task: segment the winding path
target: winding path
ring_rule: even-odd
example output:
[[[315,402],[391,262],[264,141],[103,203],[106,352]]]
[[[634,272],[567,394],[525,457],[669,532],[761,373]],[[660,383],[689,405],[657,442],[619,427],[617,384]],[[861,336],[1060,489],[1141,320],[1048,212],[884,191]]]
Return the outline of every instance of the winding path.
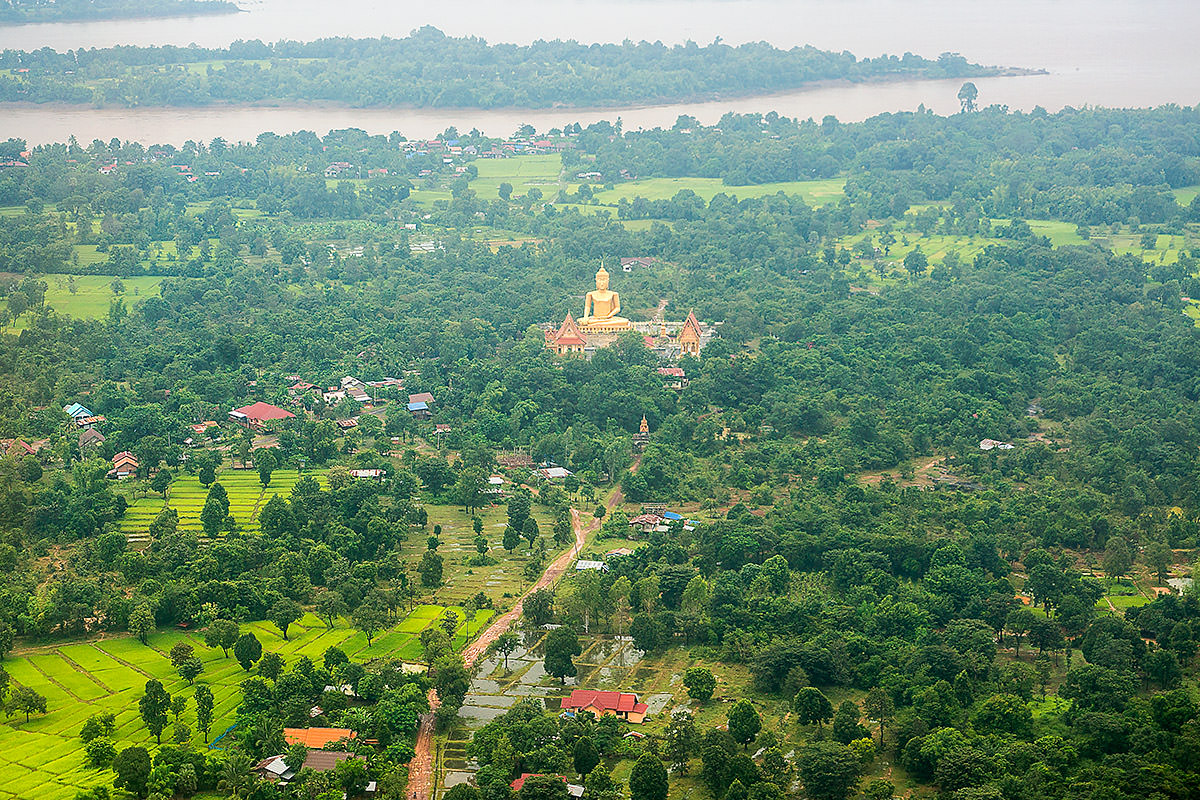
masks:
[[[556,558],[537,581],[519,598],[513,608],[496,618],[462,653],[466,669],[472,670],[491,643],[508,630],[519,618],[523,610],[523,602],[533,592],[549,587],[565,573],[585,544],[587,535],[599,525],[599,520],[593,519],[585,525],[577,509],[570,509],[575,537],[574,546]],[[434,797],[433,739],[435,718],[433,711],[439,706],[439,700],[435,689],[430,689],[428,695],[430,711],[421,717],[414,755],[409,764],[408,796],[414,800],[429,800]],[[606,508],[610,511],[623,501],[623,493],[617,487],[606,503]],[[631,467],[634,472],[640,464],[640,455]]]

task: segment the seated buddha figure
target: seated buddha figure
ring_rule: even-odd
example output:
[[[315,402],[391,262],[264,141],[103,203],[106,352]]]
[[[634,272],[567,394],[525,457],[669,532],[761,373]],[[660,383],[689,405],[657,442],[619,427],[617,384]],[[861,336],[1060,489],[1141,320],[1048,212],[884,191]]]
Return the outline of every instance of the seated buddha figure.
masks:
[[[609,290],[609,274],[602,266],[596,274],[596,290],[586,293],[584,314],[578,321],[582,327],[602,327],[606,329],[625,329],[632,326],[628,319],[618,316],[621,308],[618,292]]]

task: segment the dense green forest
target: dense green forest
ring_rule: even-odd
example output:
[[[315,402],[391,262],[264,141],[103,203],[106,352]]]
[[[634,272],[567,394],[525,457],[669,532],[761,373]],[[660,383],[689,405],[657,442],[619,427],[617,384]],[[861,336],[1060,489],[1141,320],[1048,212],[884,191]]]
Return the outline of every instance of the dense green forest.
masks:
[[[435,144],[349,131],[150,147],[116,141],[34,147],[10,140],[0,152],[27,165],[0,172],[0,263],[6,327],[0,335],[0,436],[44,445],[0,459],[0,643],[13,657],[13,730],[40,716],[33,665],[69,639],[130,634],[127,659],[169,654],[177,697],[234,673],[227,750],[207,749],[186,730],[160,748],[162,685],[135,686],[120,730],[109,728],[87,780],[141,796],[204,793],[262,800],[358,796],[371,777],[385,797],[409,796],[407,767],[431,686],[441,697],[438,734],[479,768],[451,800],[565,798],[564,775],[591,800],[943,797],[947,800],[1195,800],[1200,732],[1196,686],[1200,607],[1187,581],[1200,543],[1200,330],[1184,312],[1196,295],[1198,201],[1180,193],[1200,182],[1197,109],[886,115],[856,124],[731,115],[709,128],[683,118],[670,130],[628,133],[606,123],[545,133],[558,164],[569,179],[555,196],[534,184],[485,188],[486,154],[504,142],[449,130]],[[631,318],[691,310],[718,332],[673,385],[657,355],[632,334],[587,359],[553,357],[539,326],[575,311],[598,266],[632,254],[657,260],[612,279]],[[284,752],[283,725],[345,725],[363,765],[307,774],[286,787],[249,777],[252,762]],[[474,682],[463,649],[474,613],[511,608],[576,530],[608,571],[579,570],[525,598],[519,637],[497,639]],[[668,697],[640,728],[611,716],[560,715],[559,699],[617,669],[588,659],[628,643],[636,659],[618,688]],[[405,387],[377,389],[378,415],[293,388],[300,378],[325,388],[351,375],[366,382],[401,376]],[[248,517],[231,510],[249,459],[265,491],[282,470],[307,470]],[[424,628],[405,657],[372,648],[371,641],[400,640],[414,604],[451,605],[461,609]],[[756,183],[840,178],[841,196],[812,205],[797,191],[738,197]],[[297,414],[253,436],[225,420],[228,410],[261,399]],[[645,198],[634,190],[660,178],[722,178],[723,191]],[[107,307],[89,318],[63,312],[81,279],[112,281]],[[570,469],[572,477],[529,493],[530,469],[504,466],[514,453]],[[103,417],[103,442],[86,444],[62,408],[77,401]],[[365,656],[287,639],[355,630]],[[642,530],[630,519],[655,502],[683,509],[687,518]],[[110,459],[127,450],[139,460],[141,478],[107,480]],[[204,506],[194,527],[167,500],[189,487]],[[421,391],[436,397],[431,421],[408,414],[403,398]],[[466,715],[478,695],[508,695],[496,714]],[[161,495],[162,508],[131,538],[131,514]],[[970,257],[934,244],[952,236],[978,242]],[[643,453],[630,449],[643,414],[652,433]],[[504,503],[493,506],[487,479],[507,480]],[[597,198],[629,184],[631,196],[605,208]],[[1107,245],[1118,234],[1143,242],[1135,253]],[[387,482],[352,477],[350,469],[382,469]],[[197,447],[191,425],[220,421]],[[448,545],[459,526],[467,549]]]
[[[226,49],[166,47],[119,47],[70,51],[4,51],[0,60],[0,101],[62,102],[128,106],[195,106],[229,104],[330,102],[354,106],[479,107],[585,107],[685,101],[778,92],[832,79],[857,82],[898,78],[950,78],[1002,74],[1002,70],[972,64],[955,53],[928,59],[911,54],[858,59],[853,54],[824,51],[808,46],[783,50],[764,43],[665,46],[660,42],[585,45],[574,41],[537,41],[530,45],[489,44],[480,38],[453,38],[426,26],[401,39],[324,39],[306,43],[238,41]]]
[[[52,0],[6,0],[0,7],[0,24],[59,22],[147,17],[183,16],[222,13],[236,13],[237,6],[227,0]]]

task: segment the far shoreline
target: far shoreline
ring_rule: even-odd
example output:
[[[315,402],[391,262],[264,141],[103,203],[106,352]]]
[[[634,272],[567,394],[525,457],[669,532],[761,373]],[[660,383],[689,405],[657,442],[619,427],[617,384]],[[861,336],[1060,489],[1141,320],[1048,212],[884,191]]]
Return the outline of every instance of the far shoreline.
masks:
[[[179,13],[123,14],[76,18],[64,18],[37,20],[0,21],[0,30],[9,29],[16,29],[42,25],[83,25],[103,22],[170,20],[202,19],[217,16],[247,13],[247,9],[243,9],[230,2],[228,6],[223,4],[214,8],[199,11],[194,8]]]
[[[833,78],[807,82],[797,87],[766,92],[714,93],[676,98],[657,99],[611,105],[586,105],[552,104],[541,106],[469,106],[429,105],[352,105],[327,101],[298,101],[288,100],[253,103],[214,103],[191,105],[139,105],[71,103],[24,101],[0,103],[0,109],[22,109],[72,112],[93,111],[149,112],[250,111],[258,110],[269,111],[324,111],[476,113],[481,112],[558,112],[607,113],[661,108],[682,105],[778,98],[831,88],[903,83],[966,82],[986,78],[1026,77],[1049,76],[1051,72],[1043,68],[992,67],[989,74],[959,77],[916,77],[908,75],[889,75],[857,81],[844,78]]]

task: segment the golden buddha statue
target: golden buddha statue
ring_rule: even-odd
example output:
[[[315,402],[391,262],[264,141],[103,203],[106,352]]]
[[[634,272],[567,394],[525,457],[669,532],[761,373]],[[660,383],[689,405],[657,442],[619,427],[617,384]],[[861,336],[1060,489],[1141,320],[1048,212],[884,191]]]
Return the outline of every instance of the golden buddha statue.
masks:
[[[601,266],[596,275],[596,290],[586,293],[584,315],[577,321],[585,330],[616,331],[629,329],[632,325],[628,319],[618,316],[621,309],[619,293],[609,290],[609,273]]]

